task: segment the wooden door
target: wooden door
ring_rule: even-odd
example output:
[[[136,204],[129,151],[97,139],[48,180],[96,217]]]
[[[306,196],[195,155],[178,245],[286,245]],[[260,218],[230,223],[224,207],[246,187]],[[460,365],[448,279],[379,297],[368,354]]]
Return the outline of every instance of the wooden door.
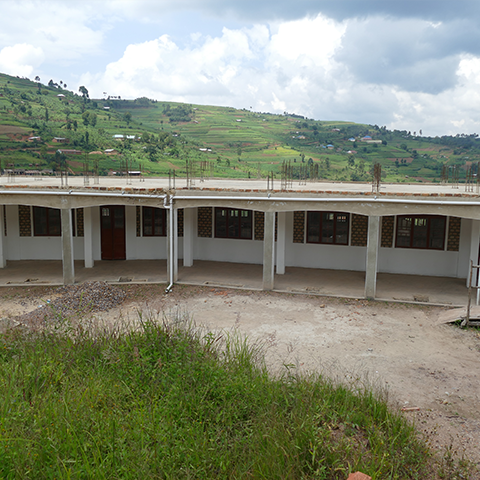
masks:
[[[126,260],[125,224],[125,206],[100,206],[101,226],[101,256],[102,260]]]

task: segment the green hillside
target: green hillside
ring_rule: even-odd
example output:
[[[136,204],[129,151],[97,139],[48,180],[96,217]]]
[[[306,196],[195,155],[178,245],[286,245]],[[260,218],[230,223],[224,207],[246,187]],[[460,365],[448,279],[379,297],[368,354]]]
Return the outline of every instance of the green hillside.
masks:
[[[118,98],[90,99],[86,88],[81,92],[73,93],[62,83],[42,83],[0,74],[0,162],[3,170],[21,173],[26,170],[48,173],[65,168],[71,173],[80,173],[98,168],[100,175],[128,170],[141,170],[147,175],[165,175],[174,170],[177,176],[185,176],[187,159],[196,172],[231,178],[263,178],[272,173],[280,179],[283,164],[288,161],[293,178],[311,177],[341,181],[370,181],[372,163],[381,163],[384,180],[392,182],[440,181],[444,164],[458,166],[460,181],[464,179],[467,166],[480,160],[480,146],[475,135],[462,135],[431,138],[422,137],[420,132],[390,131],[382,127],[339,121],[316,121],[292,114],[277,115],[223,107],[162,102],[143,98],[124,100]]]

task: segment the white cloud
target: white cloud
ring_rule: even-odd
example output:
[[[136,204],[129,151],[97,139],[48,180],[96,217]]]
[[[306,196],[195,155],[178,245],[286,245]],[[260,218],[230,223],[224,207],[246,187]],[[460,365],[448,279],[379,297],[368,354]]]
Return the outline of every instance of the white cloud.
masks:
[[[35,47],[25,43],[4,47],[0,52],[0,71],[6,73],[16,76],[29,77],[35,69],[43,62],[44,58],[43,50],[39,47]]]

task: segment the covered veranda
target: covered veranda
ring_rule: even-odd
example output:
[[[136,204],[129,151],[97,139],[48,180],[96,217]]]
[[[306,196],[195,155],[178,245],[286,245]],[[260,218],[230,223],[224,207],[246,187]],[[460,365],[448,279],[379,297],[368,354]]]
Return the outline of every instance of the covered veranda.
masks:
[[[464,279],[458,278],[378,273],[376,300],[407,302],[417,302],[436,305],[464,306],[467,302],[468,291]],[[285,274],[274,276],[274,291],[351,298],[363,298],[365,293],[365,272],[292,267],[286,267]],[[263,282],[263,265],[251,264],[204,261],[197,260],[191,267],[185,267],[179,262],[177,284],[182,284],[251,290],[262,290]],[[128,260],[126,261],[96,261],[93,268],[85,268],[83,261],[75,261],[75,283],[98,281],[105,281],[112,284],[157,284],[163,288],[168,284],[167,264],[166,260]],[[28,285],[57,286],[63,285],[63,270],[61,261],[8,261],[6,268],[0,270],[0,286],[24,286]]]

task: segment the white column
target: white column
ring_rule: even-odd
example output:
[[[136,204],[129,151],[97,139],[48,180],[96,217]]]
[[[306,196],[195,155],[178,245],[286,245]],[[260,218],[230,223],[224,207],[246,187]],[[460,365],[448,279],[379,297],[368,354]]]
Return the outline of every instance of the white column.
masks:
[[[194,242],[195,222],[194,222],[197,209],[195,208],[184,208],[184,222],[183,253],[183,267],[189,267],[193,266],[193,254]]]
[[[478,265],[479,259],[479,253],[480,231],[480,220],[471,220],[471,234],[470,249],[469,262],[467,272],[466,285],[469,286],[470,272],[470,262],[473,262],[473,265]],[[472,285],[476,284],[477,269],[474,268],[472,278]]]
[[[93,233],[92,210],[93,207],[85,207],[84,210],[84,260],[85,268],[93,268],[94,264],[93,253]]]
[[[177,224],[178,226],[177,217],[177,211],[175,208],[167,209],[167,269],[168,281],[170,282],[173,277],[173,282],[177,281],[178,269],[178,253],[177,251],[178,241]],[[172,269],[173,271],[173,276],[171,274]]]
[[[72,229],[72,223],[71,208],[62,208],[61,211],[62,244],[62,254],[63,276],[63,282],[65,285],[74,284],[75,279],[74,270],[73,240]]]
[[[0,268],[5,268],[6,266],[6,256],[5,245],[4,224],[5,220],[4,211],[4,206],[0,204]]]
[[[173,208],[172,212],[173,212],[174,233],[173,237],[174,239],[174,243],[173,254],[174,254],[173,261],[174,277],[174,281],[175,283],[178,279],[178,210],[177,208]]]
[[[377,265],[380,234],[380,216],[369,216],[368,223],[368,230],[367,251],[366,260],[365,283],[365,298],[370,299],[374,299],[376,295]]]
[[[263,263],[263,290],[273,290],[274,286],[274,269],[275,247],[275,212],[265,212],[264,229],[264,240]]]
[[[276,249],[276,274],[285,274],[285,259],[286,237],[286,212],[278,212],[278,227]]]

